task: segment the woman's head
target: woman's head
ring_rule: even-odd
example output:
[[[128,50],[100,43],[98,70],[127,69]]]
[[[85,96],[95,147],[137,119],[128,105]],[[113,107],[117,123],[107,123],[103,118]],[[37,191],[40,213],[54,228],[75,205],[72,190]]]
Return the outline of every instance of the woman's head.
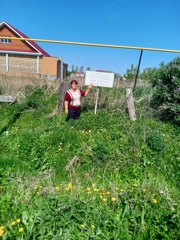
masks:
[[[72,89],[75,90],[78,88],[78,82],[76,80],[72,80],[70,83]]]

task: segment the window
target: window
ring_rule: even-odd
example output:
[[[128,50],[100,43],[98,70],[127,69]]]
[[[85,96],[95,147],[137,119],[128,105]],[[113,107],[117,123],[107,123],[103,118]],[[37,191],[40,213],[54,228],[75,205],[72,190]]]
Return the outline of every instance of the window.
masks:
[[[4,38],[0,39],[0,43],[11,43],[11,39],[7,39],[5,36]]]

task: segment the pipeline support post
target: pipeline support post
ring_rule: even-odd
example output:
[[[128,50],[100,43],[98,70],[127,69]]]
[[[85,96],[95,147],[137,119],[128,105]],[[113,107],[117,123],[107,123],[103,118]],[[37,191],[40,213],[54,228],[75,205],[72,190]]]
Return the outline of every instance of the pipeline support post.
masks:
[[[143,52],[143,50],[141,50],[139,59],[138,66],[135,78],[134,83],[133,92],[134,92],[136,87],[138,75],[139,75],[140,66]]]

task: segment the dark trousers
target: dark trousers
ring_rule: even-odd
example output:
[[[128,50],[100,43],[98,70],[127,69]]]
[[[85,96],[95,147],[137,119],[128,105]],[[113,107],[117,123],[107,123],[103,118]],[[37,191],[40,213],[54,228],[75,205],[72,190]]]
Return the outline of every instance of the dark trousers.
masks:
[[[81,109],[75,109],[69,108],[68,110],[68,114],[66,120],[67,121],[69,121],[71,119],[75,120],[79,119],[81,111]]]

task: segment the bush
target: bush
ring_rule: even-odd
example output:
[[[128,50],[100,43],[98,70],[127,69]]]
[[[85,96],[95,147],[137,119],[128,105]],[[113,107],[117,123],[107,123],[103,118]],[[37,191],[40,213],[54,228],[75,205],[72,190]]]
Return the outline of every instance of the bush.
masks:
[[[178,57],[171,62],[166,65],[162,63],[153,81],[153,87],[155,87],[155,90],[153,98],[151,104],[158,110],[159,110],[161,118],[164,120],[169,120],[174,122],[178,124],[180,124],[180,57]]]

